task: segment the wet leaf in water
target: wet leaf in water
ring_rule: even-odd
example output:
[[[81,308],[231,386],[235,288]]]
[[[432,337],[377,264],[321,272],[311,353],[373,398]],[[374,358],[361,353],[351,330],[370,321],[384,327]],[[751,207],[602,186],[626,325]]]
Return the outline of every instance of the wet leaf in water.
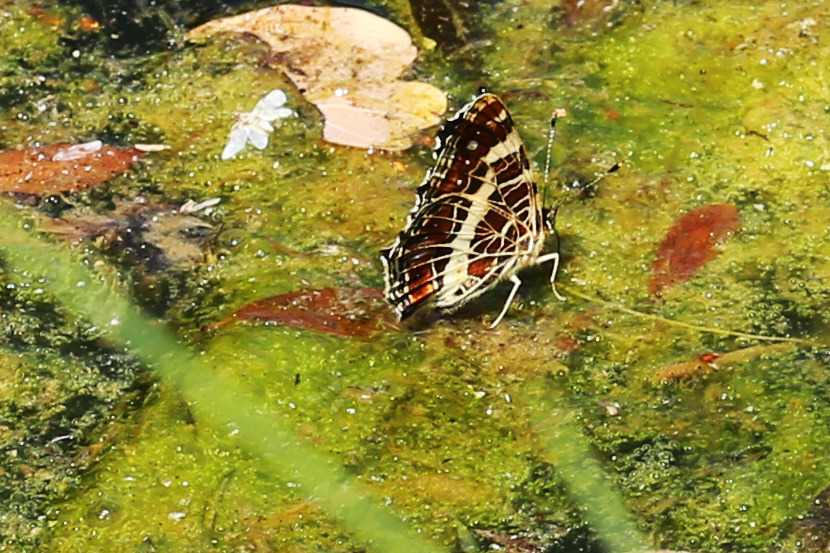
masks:
[[[406,31],[381,17],[362,10],[346,8],[280,5],[210,22],[189,31],[188,38],[201,39],[228,32],[254,35],[271,47],[272,53],[269,63],[283,71],[310,102],[316,105],[325,118],[324,139],[330,142],[356,147],[402,150],[412,145],[410,135],[419,130],[438,124],[447,106],[446,96],[439,89],[425,83],[398,80],[416,58],[417,51]]]
[[[54,27],[60,27],[64,25],[66,21],[56,10],[50,9],[47,10],[39,6],[35,5],[29,9],[29,14],[37,20],[46,25]]]
[[[80,190],[100,184],[126,171],[143,152],[133,147],[117,147],[103,145],[99,140],[81,144],[56,144],[27,148],[23,150],[8,150],[0,152],[0,191],[39,195],[46,195]]]
[[[377,85],[369,96],[367,88],[359,88],[347,96],[330,96],[313,101],[326,119],[322,137],[328,142],[361,148],[375,148],[392,151],[405,150],[414,144],[409,136],[418,131],[438,124],[441,120],[440,115],[446,111],[447,103],[443,92],[429,84],[411,81],[394,81]]]
[[[397,328],[395,317],[388,305],[384,300],[382,290],[370,288],[340,289],[323,289],[296,291],[259,300],[242,307],[229,317],[215,324],[213,328],[219,327],[236,320],[244,320],[269,322],[292,327],[318,331],[342,336],[357,337],[367,336],[377,331],[391,331]]]
[[[718,254],[716,245],[740,228],[740,215],[733,205],[707,205],[692,210],[678,219],[666,235],[657,252],[657,258],[652,267],[653,271],[649,286],[651,294],[657,296],[665,289],[689,279]]]

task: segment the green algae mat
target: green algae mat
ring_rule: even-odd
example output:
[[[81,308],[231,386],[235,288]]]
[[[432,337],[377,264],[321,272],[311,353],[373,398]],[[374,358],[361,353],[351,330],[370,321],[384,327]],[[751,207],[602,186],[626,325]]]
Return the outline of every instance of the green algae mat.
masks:
[[[830,383],[828,345],[830,175],[827,2],[428,1],[348,3],[402,28],[417,56],[392,78],[416,84],[424,94],[371,100],[372,125],[359,116],[365,104],[330,115],[331,101],[373,88],[363,72],[338,71],[335,83],[308,49],[279,51],[259,35],[231,32],[196,38],[188,30],[269,5],[210,2],[31,3],[0,1],[0,185],[84,179],[92,185],[36,189],[3,188],[0,261],[0,550],[17,552],[398,551],[612,552],[655,550],[702,552],[818,552],[830,545]],[[323,129],[336,123],[363,140],[383,121],[436,121],[448,118],[483,88],[502,97],[528,149],[545,206],[555,208],[561,263],[556,285],[565,302],[551,294],[548,265],[522,271],[518,297],[499,326],[490,329],[512,285],[504,282],[451,314],[430,314],[399,327],[377,296],[384,279],[378,252],[400,233],[430,160],[435,128],[409,128],[406,150],[341,145]],[[103,147],[132,157],[113,175],[88,160]],[[551,112],[567,110],[557,122],[550,176],[543,178]],[[286,96],[268,112],[259,102],[277,88]],[[15,162],[46,152],[52,157],[24,170]],[[231,136],[244,147],[233,156],[221,155]]]

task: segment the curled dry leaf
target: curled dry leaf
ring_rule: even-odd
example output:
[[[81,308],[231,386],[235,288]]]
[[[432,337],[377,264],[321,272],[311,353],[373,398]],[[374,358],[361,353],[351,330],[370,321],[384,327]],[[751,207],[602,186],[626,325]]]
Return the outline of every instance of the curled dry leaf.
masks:
[[[740,215],[733,205],[707,205],[692,210],[678,219],[666,235],[658,250],[649,287],[651,294],[657,296],[665,289],[679,283],[685,282],[695,274],[707,263],[717,256],[716,246],[740,227]]]
[[[0,152],[0,191],[27,194],[44,195],[81,190],[104,182],[126,171],[143,152],[130,146],[125,148],[103,145],[99,140],[81,144],[58,144],[27,148],[23,150],[8,150]]]
[[[219,327],[236,320],[244,320],[269,322],[301,329],[314,330],[342,336],[363,337],[380,330],[389,331],[396,329],[395,317],[384,300],[382,290],[367,288],[353,289],[324,289],[296,291],[259,300],[242,307],[229,317],[215,324],[213,328]]]
[[[324,139],[334,143],[364,148],[402,150],[412,145],[410,135],[419,130],[438,124],[447,107],[446,96],[438,89],[425,83],[398,80],[415,59],[417,51],[406,31],[385,19],[363,10],[348,8],[280,5],[210,22],[191,30],[187,37],[197,40],[228,32],[254,35],[269,45],[272,51],[269,63],[281,69],[304,95],[306,99],[316,105],[325,117]]]

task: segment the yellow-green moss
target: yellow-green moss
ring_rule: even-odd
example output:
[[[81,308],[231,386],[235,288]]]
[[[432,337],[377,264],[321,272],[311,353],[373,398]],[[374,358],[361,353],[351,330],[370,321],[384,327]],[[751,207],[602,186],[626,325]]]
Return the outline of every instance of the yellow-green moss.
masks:
[[[239,324],[205,336],[199,328],[256,299],[298,289],[382,284],[377,252],[398,233],[428,161],[425,149],[390,156],[333,146],[320,141],[320,117],[277,72],[262,66],[263,45],[232,38],[158,52],[137,60],[89,59],[90,71],[76,71],[48,90],[58,97],[45,112],[20,120],[18,112],[33,114],[42,89],[32,83],[22,100],[0,107],[3,146],[95,137],[102,133],[125,143],[154,140],[172,148],[149,156],[142,170],[108,185],[114,194],[151,193],[172,202],[219,197],[222,227],[213,261],[183,292],[182,302],[201,302],[189,318],[174,321],[217,371],[256,391],[314,445],[337,454],[353,475],[415,527],[445,543],[468,542],[471,528],[519,534],[548,548],[588,547],[585,528],[527,420],[525,394],[529,382],[551,374],[639,524],[658,546],[676,550],[765,552],[790,540],[812,499],[830,483],[827,356],[823,348],[792,347],[667,384],[655,383],[656,372],[670,364],[747,347],[751,342],[643,319],[568,295],[571,290],[688,323],[769,335],[826,340],[828,287],[827,186],[829,179],[826,80],[828,7],[820,2],[782,3],[646,2],[621,8],[606,25],[565,28],[558,2],[505,2],[482,5],[487,40],[475,44],[484,74],[441,82],[461,105],[479,85],[504,96],[538,166],[543,162],[549,113],[566,107],[570,115],[559,122],[554,175],[545,187],[548,202],[562,203],[558,223],[565,258],[559,281],[568,303],[557,302],[547,288],[547,270],[527,270],[520,300],[495,332],[482,323],[498,311],[508,290],[502,286],[425,332],[396,334],[365,342],[288,329]],[[110,551],[119,547],[164,551],[240,550],[351,551],[361,547],[287,482],[270,481],[236,448],[233,429],[204,427],[171,390],[163,390],[120,434],[113,451],[84,476],[80,489],[49,509],[40,551]],[[657,302],[648,295],[648,281],[656,247],[674,221],[691,208],[712,203],[733,203],[741,213],[742,228],[699,273]],[[218,159],[236,111],[247,111],[272,88],[286,89],[297,116],[282,122],[265,151],[249,150],[234,161]],[[21,9],[0,17],[0,35],[14,55],[44,66],[59,58],[61,29],[42,25]],[[596,185],[596,195],[578,194],[573,178],[589,179],[622,159],[625,168]],[[5,82],[28,83],[12,55],[0,54]],[[129,87],[115,77],[120,68],[131,76]],[[406,3],[397,3],[391,13],[406,13]]]

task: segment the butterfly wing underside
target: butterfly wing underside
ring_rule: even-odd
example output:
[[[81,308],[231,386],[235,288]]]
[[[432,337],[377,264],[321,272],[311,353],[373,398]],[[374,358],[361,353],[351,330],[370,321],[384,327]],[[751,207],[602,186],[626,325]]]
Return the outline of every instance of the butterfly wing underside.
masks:
[[[386,278],[386,297],[404,319],[424,305],[432,304],[438,309],[451,310],[476,297],[497,281],[509,277],[536,259],[544,237],[541,209],[528,158],[521,139],[505,106],[496,95],[482,94],[462,109],[441,128],[436,139],[436,163],[417,190],[417,198],[406,225],[394,244],[381,252]]]

